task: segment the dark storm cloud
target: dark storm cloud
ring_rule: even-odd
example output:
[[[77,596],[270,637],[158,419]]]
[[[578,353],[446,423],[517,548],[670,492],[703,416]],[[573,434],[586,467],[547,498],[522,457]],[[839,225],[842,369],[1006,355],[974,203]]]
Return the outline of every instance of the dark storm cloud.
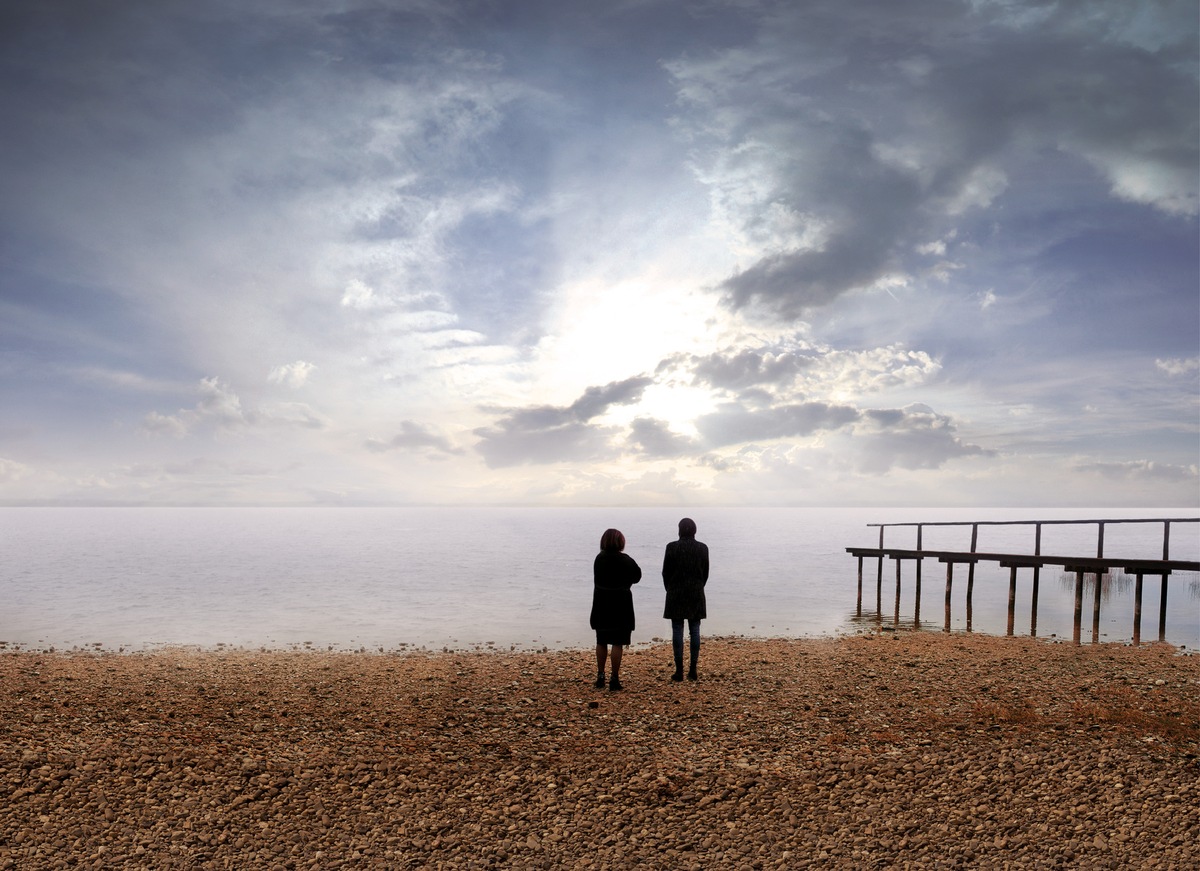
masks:
[[[922,199],[918,181],[912,174],[882,162],[872,152],[873,137],[867,131],[850,129],[839,132],[833,141],[822,146],[810,142],[828,131],[822,131],[803,147],[814,149],[807,163],[819,165],[802,170],[804,176],[790,179],[776,197],[797,210],[821,204],[822,220],[829,224],[828,236],[818,248],[769,254],[747,269],[727,279],[721,286],[730,305],[737,309],[761,300],[789,320],[806,310],[829,303],[848,290],[869,286],[887,274],[901,270],[904,262],[903,242],[913,242],[913,217]]]
[[[558,462],[592,460],[612,452],[609,441],[614,429],[592,425],[589,421],[603,414],[612,406],[636,403],[653,380],[645,376],[638,376],[598,387],[590,387],[570,406],[539,406],[508,411],[492,426],[478,428],[473,432],[481,439],[475,446],[490,468],[525,464],[549,464]]]
[[[700,176],[711,184],[733,223],[764,249],[756,261],[728,277],[719,287],[733,309],[759,305],[789,320],[885,279],[921,275],[937,265],[921,249],[996,206],[1008,185],[1035,178],[1048,194],[1055,189],[1054,163],[1064,156],[1097,174],[1084,184],[1177,217],[1197,213],[1197,107],[1195,9],[1187,4],[1069,3],[1043,4],[974,3],[928,0],[913,3],[803,3],[777,7],[753,50],[669,62],[687,106],[702,111],[679,121],[694,137]],[[1042,214],[1052,219],[1059,199],[1079,196],[1077,180],[1066,177],[1060,195],[1046,197]],[[792,238],[772,238],[771,214],[790,215]],[[738,179],[753,177],[757,186],[745,190]]]

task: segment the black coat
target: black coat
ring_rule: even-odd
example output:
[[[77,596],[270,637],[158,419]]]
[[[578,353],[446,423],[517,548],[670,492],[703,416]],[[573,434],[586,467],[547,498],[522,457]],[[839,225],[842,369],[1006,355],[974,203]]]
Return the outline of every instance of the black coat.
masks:
[[[612,550],[600,552],[595,558],[593,567],[594,581],[593,601],[590,617],[590,628],[599,631],[631,631],[636,627],[631,587],[640,581],[642,572],[636,561],[623,552]]]
[[[707,545],[695,538],[681,538],[666,545],[662,573],[666,596],[663,618],[697,620],[706,618],[706,601],[704,588],[709,577],[709,558]]]

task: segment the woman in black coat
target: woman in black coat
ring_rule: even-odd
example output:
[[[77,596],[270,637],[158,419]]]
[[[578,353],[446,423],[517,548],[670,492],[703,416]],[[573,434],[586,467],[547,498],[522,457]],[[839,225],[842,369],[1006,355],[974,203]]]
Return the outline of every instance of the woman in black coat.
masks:
[[[666,595],[664,618],[672,621],[672,641],[675,670],[671,680],[683,681],[683,620],[688,622],[690,653],[689,680],[698,680],[697,667],[700,644],[700,623],[706,616],[705,586],[709,576],[709,557],[707,545],[695,539],[697,527],[692,519],[684,518],[678,523],[679,539],[666,545],[662,573]]]
[[[608,645],[612,647],[612,668],[609,689],[615,692],[622,689],[619,672],[624,646],[629,644],[635,621],[631,587],[641,580],[641,569],[633,559],[624,553],[625,539],[622,533],[615,529],[608,529],[603,534],[600,545],[601,549],[593,564],[594,586],[590,625],[596,632],[596,651],[597,671],[596,688],[603,689],[605,685],[605,664],[608,657]]]

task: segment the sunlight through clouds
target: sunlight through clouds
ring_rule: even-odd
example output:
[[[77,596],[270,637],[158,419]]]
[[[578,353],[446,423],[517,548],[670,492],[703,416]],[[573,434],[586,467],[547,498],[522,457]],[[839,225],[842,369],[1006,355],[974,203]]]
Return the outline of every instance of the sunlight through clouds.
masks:
[[[95,16],[66,0],[9,7],[0,28],[0,107],[10,134],[0,138],[0,408],[0,502],[218,504],[863,504],[871,501],[1191,505],[1200,500],[1197,365],[1200,342],[1200,83],[1194,5],[960,0],[588,4],[578,0],[385,4],[348,0],[336,10],[264,0],[233,4],[119,4]]]

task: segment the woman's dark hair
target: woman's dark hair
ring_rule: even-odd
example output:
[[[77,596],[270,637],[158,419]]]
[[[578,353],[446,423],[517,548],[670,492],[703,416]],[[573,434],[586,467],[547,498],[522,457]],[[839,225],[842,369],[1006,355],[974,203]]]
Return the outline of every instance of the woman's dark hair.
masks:
[[[603,533],[600,544],[601,551],[607,551],[611,550],[618,551],[623,551],[625,546],[625,538],[619,530],[610,528]]]
[[[697,530],[697,526],[693,519],[685,517],[679,521],[678,528],[681,537],[695,537]]]

